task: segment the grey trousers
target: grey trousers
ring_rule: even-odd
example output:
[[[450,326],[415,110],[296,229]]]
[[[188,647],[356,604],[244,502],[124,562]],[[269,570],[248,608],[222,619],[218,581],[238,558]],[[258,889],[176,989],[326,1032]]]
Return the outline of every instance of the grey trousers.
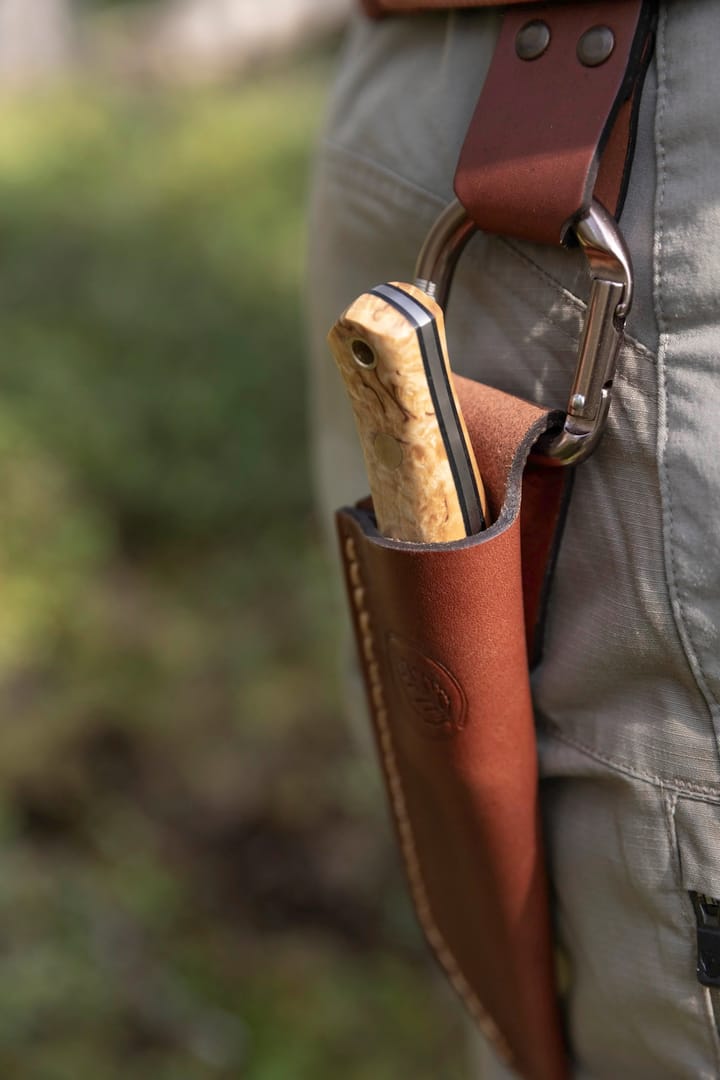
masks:
[[[544,661],[534,677],[542,793],[559,942],[570,963],[567,1014],[577,1078],[710,1078],[720,1076],[720,991],[701,987],[696,977],[696,924],[689,891],[720,895],[720,2],[676,0],[661,4],[657,51],[643,97],[636,162],[622,226],[636,266],[637,286],[606,435],[598,452],[579,468],[550,608]],[[485,75],[500,19],[493,11],[367,22],[358,17],[345,48],[316,171],[312,214],[309,303],[312,344],[313,425],[318,486],[324,514],[366,492],[367,483],[349,409],[323,340],[329,325],[357,294],[382,280],[408,280],[425,231],[448,200],[459,147]],[[479,235],[464,254],[448,308],[449,353],[455,370],[525,397],[562,407],[567,399],[587,290],[582,256]],[[479,1075],[504,1075],[488,1058]]]

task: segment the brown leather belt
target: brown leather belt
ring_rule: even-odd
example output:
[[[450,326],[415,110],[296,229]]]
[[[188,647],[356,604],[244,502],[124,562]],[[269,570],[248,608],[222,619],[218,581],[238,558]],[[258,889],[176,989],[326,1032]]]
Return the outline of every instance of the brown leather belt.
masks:
[[[521,4],[506,12],[496,50],[462,149],[455,176],[455,193],[477,226],[485,231],[548,244],[562,244],[571,223],[587,211],[594,197],[616,218],[622,209],[634,144],[635,124],[644,74],[650,56],[656,4],[647,0],[600,0],[596,2]],[[373,15],[492,6],[483,0],[468,2],[371,0],[363,5]]]
[[[533,442],[558,419],[541,408],[469,380],[455,381],[496,524],[487,532],[454,544],[412,545],[379,536],[367,504],[343,510],[336,516],[348,596],[376,739],[412,895],[422,928],[449,979],[484,1034],[525,1080],[566,1080],[563,1042],[553,979],[552,942],[537,798],[537,762],[526,649],[532,652],[544,578],[563,497],[566,470],[525,464]]]

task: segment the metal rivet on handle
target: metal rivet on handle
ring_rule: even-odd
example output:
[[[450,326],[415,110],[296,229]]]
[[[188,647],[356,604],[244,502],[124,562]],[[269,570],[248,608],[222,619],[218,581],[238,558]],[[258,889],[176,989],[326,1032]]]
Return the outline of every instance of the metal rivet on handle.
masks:
[[[581,37],[577,46],[577,57],[584,66],[593,67],[603,64],[612,54],[615,44],[615,38],[612,30],[608,27],[599,25],[588,29]]]
[[[373,447],[378,461],[388,469],[393,470],[397,469],[401,464],[404,456],[403,447],[399,441],[386,433],[378,433],[375,438],[373,443]]]
[[[515,44],[517,56],[523,60],[530,61],[538,58],[547,50],[551,37],[550,30],[547,24],[541,20],[532,20],[524,25],[517,34]]]
[[[369,369],[376,367],[377,361],[376,357],[372,349],[366,342],[361,339],[354,339],[351,344],[351,352],[357,364],[362,368]]]

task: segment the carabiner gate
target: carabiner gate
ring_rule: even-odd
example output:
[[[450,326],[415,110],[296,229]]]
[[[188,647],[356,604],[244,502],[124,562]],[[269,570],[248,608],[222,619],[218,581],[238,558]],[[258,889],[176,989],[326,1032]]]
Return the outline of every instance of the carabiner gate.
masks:
[[[592,283],[578,353],[575,375],[568,401],[563,429],[558,433],[549,433],[536,446],[534,453],[550,463],[561,465],[578,464],[594,450],[602,434],[607,418],[616,363],[626,318],[631,306],[633,291],[633,273],[630,255],[615,221],[599,203],[594,201],[589,210],[572,224],[571,228],[587,259]],[[415,283],[445,308],[455,268],[465,246],[477,228],[456,199],[440,215],[425,241],[416,264]]]

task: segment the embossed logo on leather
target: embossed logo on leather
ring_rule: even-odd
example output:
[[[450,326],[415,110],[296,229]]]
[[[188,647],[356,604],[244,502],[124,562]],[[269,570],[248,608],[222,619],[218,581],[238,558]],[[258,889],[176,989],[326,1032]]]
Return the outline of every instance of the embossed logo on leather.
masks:
[[[466,722],[466,699],[460,684],[447,668],[424,654],[398,635],[390,634],[388,638],[388,651],[395,680],[413,714],[421,723],[421,732],[431,737],[451,737],[463,729]]]

